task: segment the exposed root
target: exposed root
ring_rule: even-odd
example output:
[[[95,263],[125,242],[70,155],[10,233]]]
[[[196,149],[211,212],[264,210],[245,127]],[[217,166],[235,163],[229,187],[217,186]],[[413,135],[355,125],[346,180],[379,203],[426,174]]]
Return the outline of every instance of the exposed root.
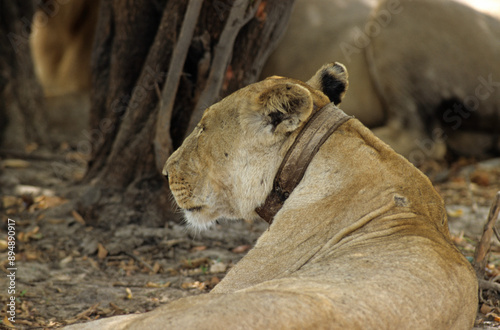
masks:
[[[496,195],[495,199],[490,210],[486,224],[484,228],[482,236],[480,241],[476,247],[474,257],[473,264],[481,288],[482,282],[487,282],[490,287],[499,292],[500,292],[500,285],[490,282],[484,280],[485,276],[485,269],[487,262],[487,256],[490,249],[491,243],[491,239],[494,233],[498,237],[496,232],[495,225],[500,213],[500,190]],[[493,286],[489,284],[496,284]]]

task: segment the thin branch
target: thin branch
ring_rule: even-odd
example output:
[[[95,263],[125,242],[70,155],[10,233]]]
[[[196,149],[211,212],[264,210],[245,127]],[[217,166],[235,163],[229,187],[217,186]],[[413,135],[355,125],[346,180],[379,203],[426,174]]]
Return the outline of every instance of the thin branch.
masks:
[[[225,76],[225,73],[230,62],[235,40],[241,28],[253,18],[260,4],[261,0],[255,1],[252,8],[247,12],[250,0],[237,0],[231,9],[228,19],[217,44],[214,50],[214,56],[207,84],[200,96],[195,107],[188,126],[185,136],[189,135],[201,119],[204,109],[216,101],[220,93]]]
[[[186,11],[177,43],[174,49],[169,67],[167,79],[162,91],[154,141],[156,165],[157,169],[161,172],[166,159],[173,149],[170,134],[170,124],[172,111],[176,96],[180,79],[184,65],[201,9],[203,2],[202,0],[190,0]]]
[[[493,290],[497,292],[500,292],[500,284],[496,283],[492,281],[488,281],[483,279],[478,279],[478,284],[480,289],[485,290]]]
[[[495,223],[499,217],[500,211],[500,191],[497,192],[495,200],[491,206],[486,225],[484,227],[483,234],[480,241],[476,247],[474,258],[474,266],[478,279],[480,280],[484,279],[485,273],[485,269],[487,261],[487,255],[489,251],[491,243],[491,239],[493,235]]]

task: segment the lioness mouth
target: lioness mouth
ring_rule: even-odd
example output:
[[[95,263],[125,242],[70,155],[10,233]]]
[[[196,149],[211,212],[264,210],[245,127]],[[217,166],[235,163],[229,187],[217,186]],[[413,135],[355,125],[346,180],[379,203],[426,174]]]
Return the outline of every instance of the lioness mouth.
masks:
[[[193,207],[185,209],[186,211],[193,212],[202,211],[200,210],[204,207],[200,206],[196,206],[194,207]]]

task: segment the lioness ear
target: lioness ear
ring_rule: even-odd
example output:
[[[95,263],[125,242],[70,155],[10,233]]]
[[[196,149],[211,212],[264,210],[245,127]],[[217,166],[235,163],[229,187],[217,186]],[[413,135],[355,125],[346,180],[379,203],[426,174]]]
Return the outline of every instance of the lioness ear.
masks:
[[[341,102],[348,88],[348,75],[347,70],[343,64],[335,62],[323,65],[307,83],[310,86],[323,92],[330,100],[332,102],[337,105]]]
[[[313,105],[312,97],[310,91],[304,87],[294,83],[282,83],[273,86],[263,91],[258,97],[258,102],[259,106],[263,111],[269,124],[272,125],[272,131],[277,134],[291,132],[298,128],[312,113]]]

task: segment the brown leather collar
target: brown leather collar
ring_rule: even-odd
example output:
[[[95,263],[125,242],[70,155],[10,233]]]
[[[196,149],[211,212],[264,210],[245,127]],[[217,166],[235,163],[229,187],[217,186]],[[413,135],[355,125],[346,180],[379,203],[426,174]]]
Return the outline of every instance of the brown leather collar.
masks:
[[[275,177],[273,187],[264,204],[255,209],[256,212],[262,219],[271,224],[275,215],[282,207],[284,203],[289,196],[302,179],[309,164],[321,146],[338,127],[353,117],[346,114],[332,103],[330,103],[313,114],[309,120],[299,133],[296,139],[285,156],[281,164]]]

